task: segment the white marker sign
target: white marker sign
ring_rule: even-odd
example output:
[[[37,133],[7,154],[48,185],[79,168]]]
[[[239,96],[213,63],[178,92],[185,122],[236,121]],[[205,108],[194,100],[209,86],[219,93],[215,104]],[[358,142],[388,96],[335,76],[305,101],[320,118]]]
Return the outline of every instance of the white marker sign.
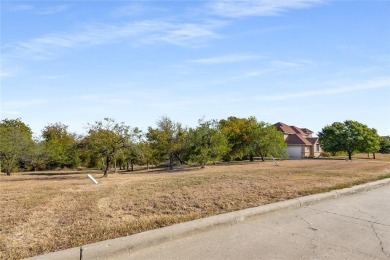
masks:
[[[98,184],[98,183],[94,177],[93,179],[93,176],[89,174],[87,174],[87,176],[94,184]]]

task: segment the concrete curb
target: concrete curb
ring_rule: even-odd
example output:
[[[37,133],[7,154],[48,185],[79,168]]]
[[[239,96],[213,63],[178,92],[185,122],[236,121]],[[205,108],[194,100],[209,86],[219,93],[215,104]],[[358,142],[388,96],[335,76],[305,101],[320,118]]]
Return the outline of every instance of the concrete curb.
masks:
[[[317,203],[326,200],[358,193],[383,186],[390,183],[390,178],[385,179],[344,189],[336,190],[324,193],[311,195],[256,207],[209,217],[178,224],[129,236],[108,240],[82,246],[82,259],[111,259],[116,255],[137,250],[178,238],[187,236],[214,228],[223,225],[230,225],[252,217],[284,209],[289,209],[303,207]],[[30,259],[40,260],[55,259],[80,259],[80,248],[78,247],[29,258]]]

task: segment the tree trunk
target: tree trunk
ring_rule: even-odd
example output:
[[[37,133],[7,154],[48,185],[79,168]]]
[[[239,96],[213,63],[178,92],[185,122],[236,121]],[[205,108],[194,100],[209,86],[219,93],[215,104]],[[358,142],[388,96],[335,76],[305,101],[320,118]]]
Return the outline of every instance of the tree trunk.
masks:
[[[114,172],[117,173],[117,167],[116,160],[114,160],[114,170],[115,168]]]
[[[352,160],[352,152],[348,151],[348,159],[351,160]]]
[[[250,155],[250,161],[253,162],[254,160],[254,156],[252,155]]]
[[[264,156],[261,152],[260,154],[262,162],[264,162]]]
[[[134,171],[134,164],[132,160],[131,161],[131,171]]]
[[[169,159],[169,166],[170,170],[173,170],[173,154],[170,154]]]
[[[181,159],[176,153],[174,155],[179,161],[181,165],[186,164],[186,162],[182,160]]]
[[[108,175],[110,160],[107,156],[106,161],[106,165],[104,169],[104,173],[103,177],[107,177]]]
[[[11,162],[9,162],[6,168],[6,174],[7,176],[11,176],[11,171],[12,169]]]
[[[375,153],[373,153],[373,159],[376,159]]]
[[[126,161],[126,170],[129,171],[129,161]]]
[[[149,170],[149,160],[147,160],[147,170]]]

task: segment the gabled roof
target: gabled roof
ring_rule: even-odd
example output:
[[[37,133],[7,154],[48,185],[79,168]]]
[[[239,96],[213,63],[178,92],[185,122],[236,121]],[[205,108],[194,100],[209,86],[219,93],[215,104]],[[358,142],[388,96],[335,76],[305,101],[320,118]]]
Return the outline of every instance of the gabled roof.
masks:
[[[312,143],[306,138],[301,135],[297,134],[292,134],[288,136],[285,141],[288,145],[312,145]]]
[[[306,135],[304,131],[301,129],[295,126],[290,126],[294,131],[296,134]]]
[[[312,131],[306,128],[301,128],[294,126],[290,126],[285,124],[281,122],[279,122],[273,125],[277,128],[277,129],[285,134],[291,135],[292,134],[296,134],[305,136],[310,135],[313,133]]]
[[[309,137],[307,138],[306,138],[310,143],[314,145],[314,144],[318,143],[318,137]]]
[[[285,134],[295,134],[295,131],[289,126],[283,123],[279,122],[275,124],[276,129],[284,133]]]
[[[309,135],[314,133],[314,132],[306,128],[301,128],[301,130],[305,133]]]

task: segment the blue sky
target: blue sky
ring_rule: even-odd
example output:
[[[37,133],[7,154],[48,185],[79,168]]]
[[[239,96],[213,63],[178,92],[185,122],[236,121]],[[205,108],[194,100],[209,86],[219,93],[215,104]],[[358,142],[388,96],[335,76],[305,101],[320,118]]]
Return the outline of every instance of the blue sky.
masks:
[[[222,119],[231,116],[244,117],[255,116],[259,120],[271,123],[281,122],[311,129],[316,133],[323,127],[336,121],[355,120],[377,129],[380,135],[390,135],[390,1],[262,0],[230,1],[226,0],[180,1],[92,1],[5,1],[1,0],[1,118],[20,118],[32,128],[37,136],[47,124],[59,122],[69,125],[70,130],[79,134],[85,134],[87,124],[108,117],[145,130],[163,115],[190,127],[196,126],[199,118]]]

